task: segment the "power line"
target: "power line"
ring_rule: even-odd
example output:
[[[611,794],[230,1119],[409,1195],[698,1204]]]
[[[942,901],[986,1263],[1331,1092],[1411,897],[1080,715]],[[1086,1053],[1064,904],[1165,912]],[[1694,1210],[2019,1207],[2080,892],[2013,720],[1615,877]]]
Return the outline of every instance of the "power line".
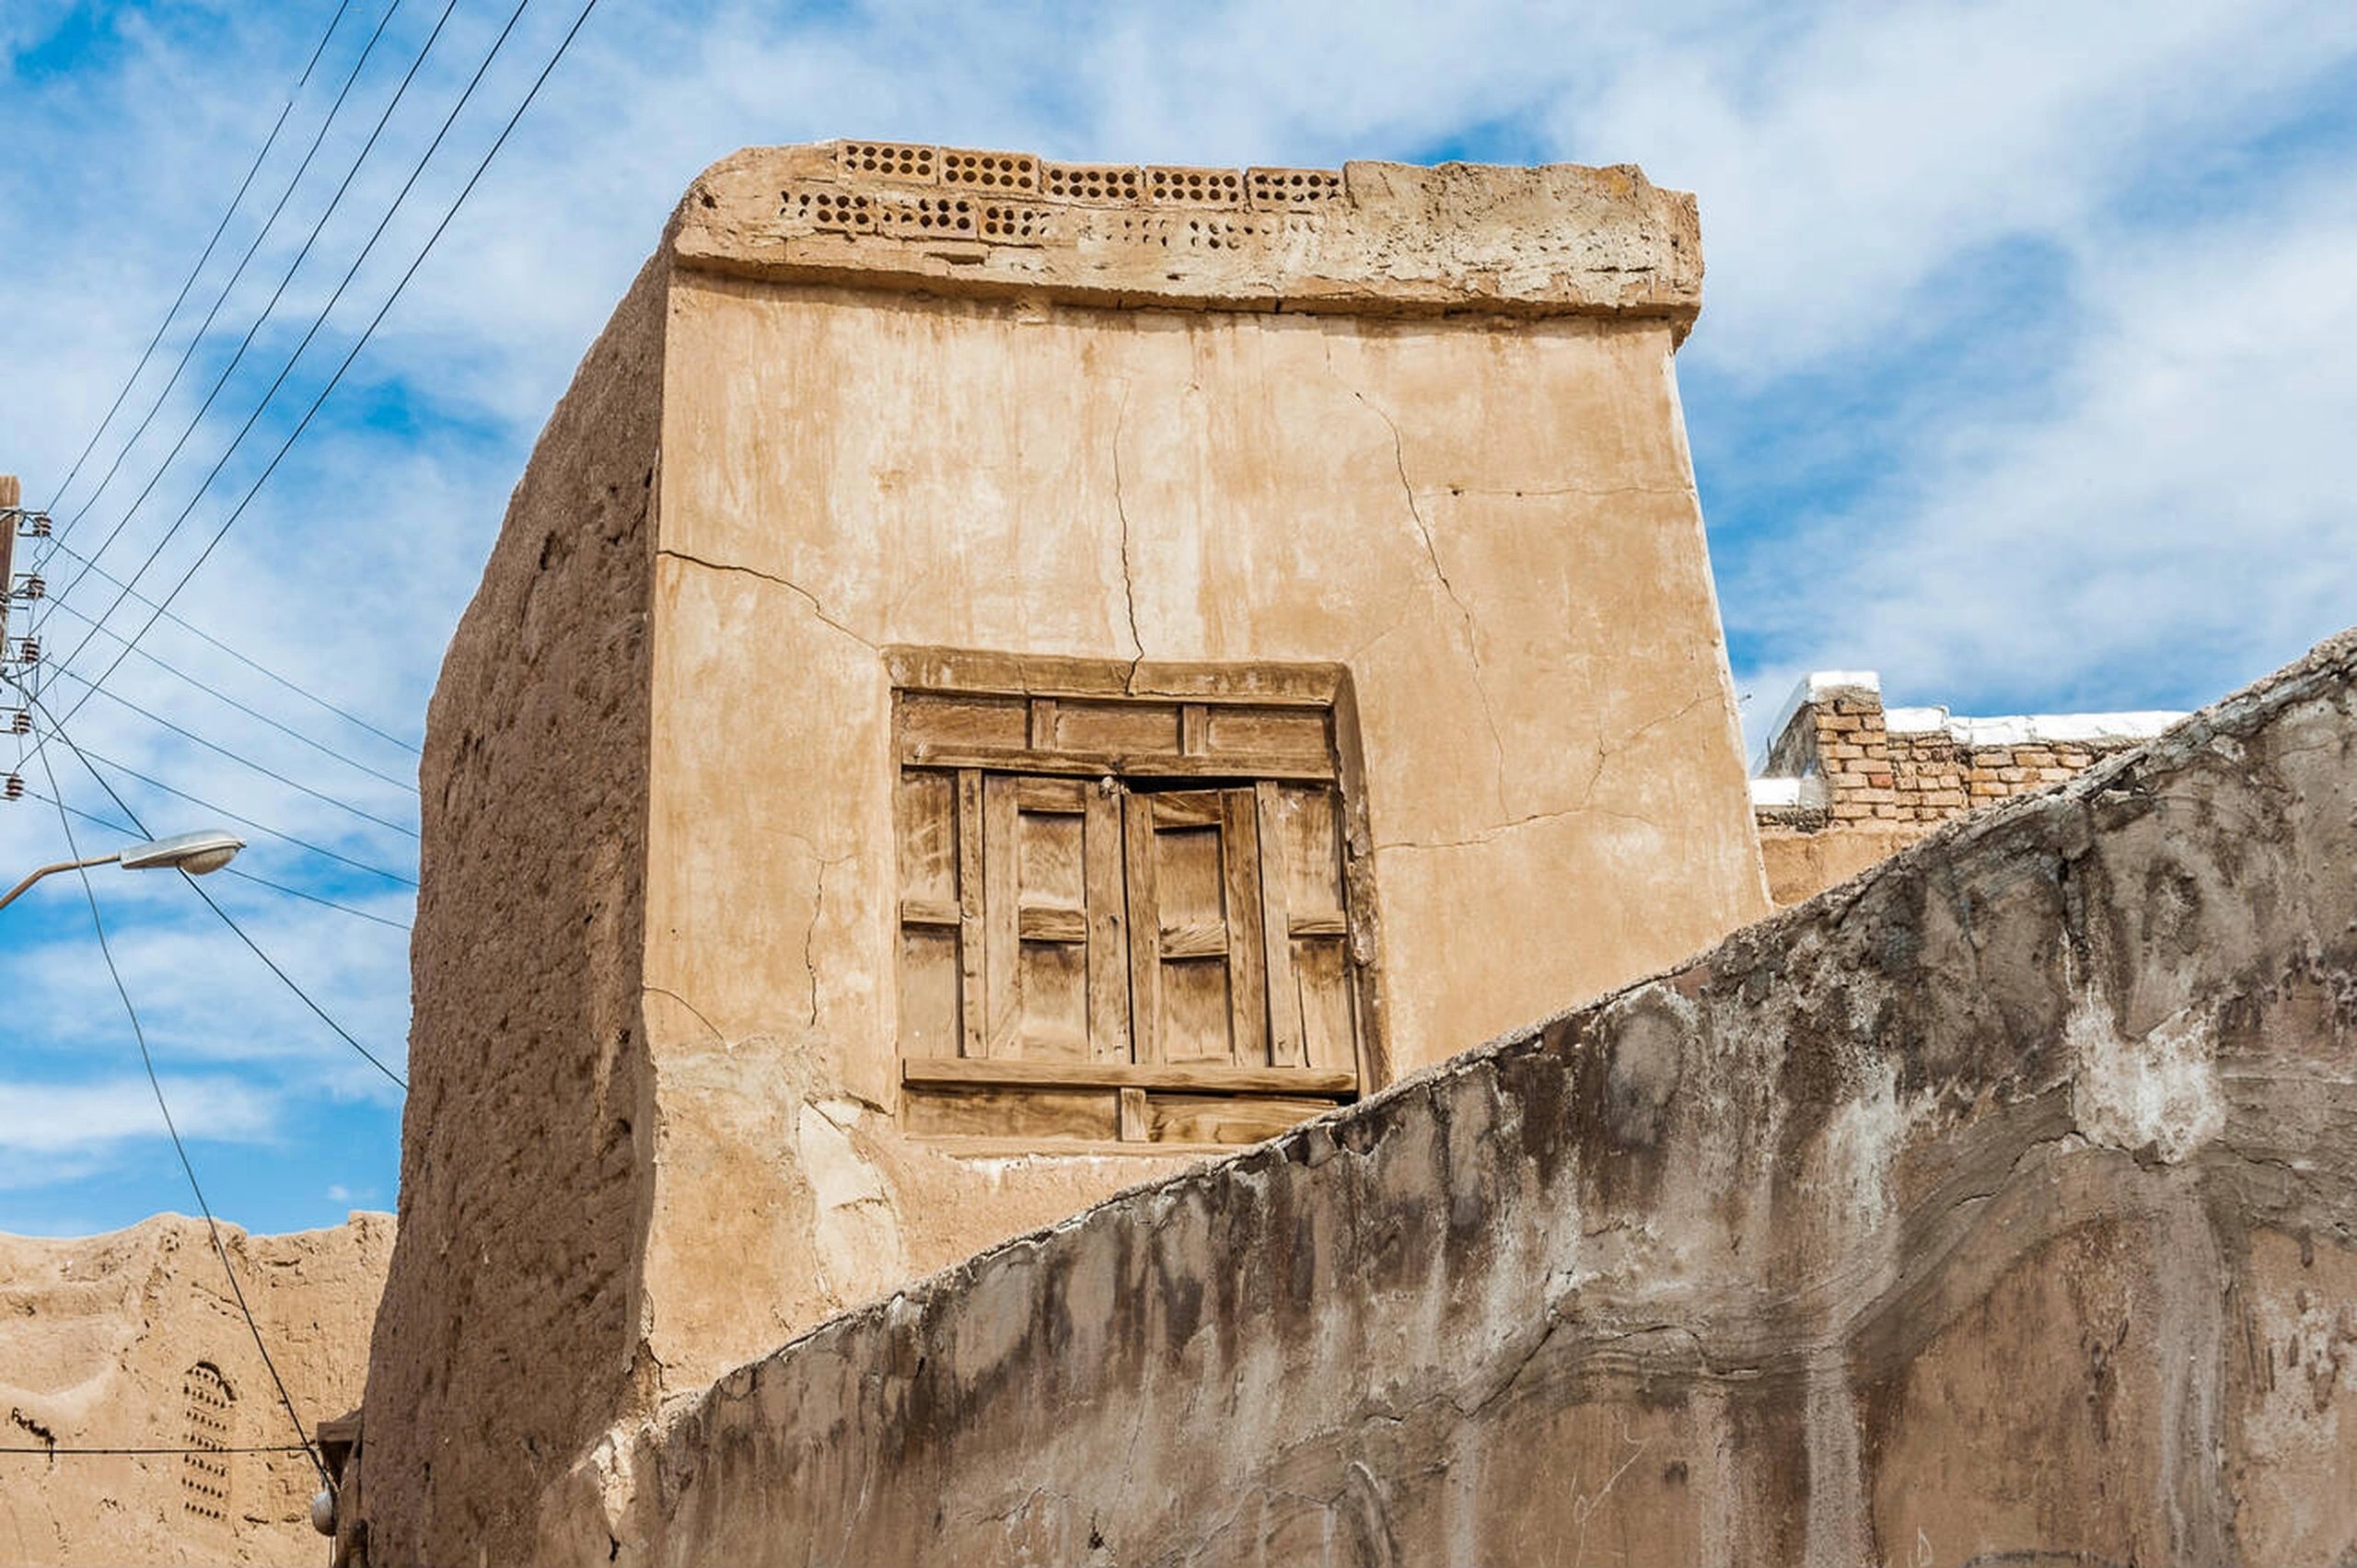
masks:
[[[418,885],[413,878],[350,857],[287,833],[153,778],[107,756],[78,747],[67,744],[80,754],[150,786],[308,852],[415,889]],[[52,718],[50,730],[33,749],[33,755],[44,757],[47,739],[63,734]]]
[[[103,691],[73,671],[60,671],[130,712],[258,773],[360,819],[413,839],[420,837],[416,829],[377,816],[327,793],[300,783],[134,703],[111,691]]]
[[[168,593],[163,596],[154,615],[128,640],[124,652],[117,656],[92,684],[102,684],[127,656],[130,648],[145,636],[169,604],[186,586],[258,494],[361,352],[445,232],[520,121],[595,9],[599,0],[586,0],[563,40],[434,231],[384,303],[263,471]],[[528,0],[521,0],[508,25],[511,29]],[[65,715],[69,721],[89,696],[87,692]],[[486,55],[483,68],[487,70],[492,55]],[[496,42],[491,54],[495,54],[499,46]],[[502,30],[501,41],[506,37],[506,30]]]
[[[513,17],[379,222],[251,412],[151,552],[99,620],[106,622],[200,503],[267,409],[380,239],[515,25]],[[278,287],[248,331],[236,354],[155,475],[133,504],[134,512],[146,498],[200,424],[308,255],[401,99],[455,7],[456,0],[448,0],[444,12],[312,231],[281,279]],[[131,518],[128,512],[94,554],[101,556]],[[64,656],[69,663],[89,641],[86,638]],[[87,567],[62,592],[70,593],[87,573]],[[517,17],[529,0],[519,0]]]
[[[220,873],[290,897],[404,932],[412,930],[411,924],[255,875],[233,865],[223,868]],[[134,839],[144,837],[145,830],[143,827],[126,825],[64,803],[35,790],[26,791],[30,798],[60,807],[86,823]]]
[[[111,954],[87,866],[78,866],[78,870],[104,961],[131,1022],[142,1062],[180,1163],[207,1225],[207,1229],[240,1312],[294,1428],[303,1452],[310,1458],[323,1483],[332,1489],[334,1482],[322,1459],[312,1448],[308,1431],[273,1362],[246,1299],[212,1212],[171,1113],[135,1008]],[[69,819],[61,809],[59,819],[72,859],[81,860]],[[59,793],[52,766],[44,754],[42,763],[53,795]]]
[[[401,0],[391,0],[348,75],[296,170],[282,192],[267,219],[253,238],[185,349],[146,414],[121,448],[91,495],[57,527],[59,535],[69,534],[99,500],[166,401],[239,278],[270,233],[317,154]],[[193,424],[182,434],[160,467],[96,552],[102,555],[180,453],[194,427]],[[198,416],[210,406],[244,353],[244,343],[207,396]],[[274,306],[287,281],[282,278],[278,293],[273,294],[271,304]],[[260,317],[247,335],[248,345],[261,321]],[[319,230],[316,226],[311,239],[316,240]]]
[[[272,1446],[162,1447],[127,1447],[0,1446],[0,1455],[36,1456],[48,1458],[111,1457],[178,1457],[196,1455],[249,1455],[309,1453],[308,1445],[275,1445]]]
[[[277,118],[270,134],[254,158],[206,245],[135,366],[44,510],[53,513],[137,382],[203,271],[273,146],[303,89],[350,6],[352,0],[342,0]]]
[[[420,747],[388,732],[302,687],[211,635],[168,610],[164,617],[224,653],[330,713],[413,755],[422,755]],[[282,722],[254,709],[142,648],[135,650],[141,656],[197,689],[337,760],[379,777],[388,777]],[[116,643],[128,643],[122,634],[100,624],[60,599],[53,607]],[[95,575],[123,587],[118,578],[94,568]],[[131,598],[152,608],[155,601],[134,592]],[[61,552],[72,557],[75,553],[67,548]],[[413,781],[403,787],[414,788]]]
[[[211,896],[183,867],[182,878],[205,904],[304,1005],[351,1048],[406,1093],[406,1080],[372,1052],[322,1008]],[[72,738],[59,730],[57,736],[144,839],[151,834],[136,812],[92,764],[90,759]],[[53,791],[56,787],[53,773],[46,758],[42,761]],[[56,802],[62,813],[67,809],[61,799]],[[43,707],[44,720],[50,716]]]

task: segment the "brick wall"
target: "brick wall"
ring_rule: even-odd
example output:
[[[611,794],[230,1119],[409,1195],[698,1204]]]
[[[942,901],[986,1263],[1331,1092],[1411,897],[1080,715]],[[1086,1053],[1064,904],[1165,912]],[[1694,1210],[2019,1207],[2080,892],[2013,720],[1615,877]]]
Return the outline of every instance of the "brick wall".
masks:
[[[1779,903],[1794,903],[1977,807],[2069,779],[2096,762],[2157,733],[2178,715],[2158,713],[1999,719],[1957,718],[1938,708],[1887,709],[1875,676],[1861,672],[1808,677],[1775,730],[1755,784],[1755,812],[1772,893]]]

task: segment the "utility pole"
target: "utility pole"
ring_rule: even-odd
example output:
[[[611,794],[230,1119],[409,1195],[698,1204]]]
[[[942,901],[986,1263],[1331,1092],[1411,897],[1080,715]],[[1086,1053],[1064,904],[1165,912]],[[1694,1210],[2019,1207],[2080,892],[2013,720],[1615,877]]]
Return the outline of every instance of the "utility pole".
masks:
[[[0,474],[0,668],[21,691],[40,654],[38,641],[29,634],[17,638],[10,622],[14,604],[21,599],[29,602],[41,597],[46,587],[38,573],[28,573],[20,583],[14,567],[15,546],[20,531],[33,538],[47,538],[51,526],[46,514],[27,512],[22,504],[20,481],[15,475]],[[9,692],[0,699],[0,726],[16,737],[27,736],[32,727],[29,703]],[[0,778],[0,798],[14,800],[24,795],[24,784],[19,773],[12,770]]]

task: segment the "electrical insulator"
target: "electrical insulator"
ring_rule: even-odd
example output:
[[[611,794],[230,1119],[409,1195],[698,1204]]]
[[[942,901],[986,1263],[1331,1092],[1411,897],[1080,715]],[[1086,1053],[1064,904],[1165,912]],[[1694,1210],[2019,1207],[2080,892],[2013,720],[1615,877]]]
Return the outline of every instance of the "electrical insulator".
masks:
[[[25,537],[45,539],[52,536],[52,520],[50,515],[44,512],[29,512],[21,514],[21,531]]]
[[[29,666],[37,664],[41,656],[41,646],[38,637],[26,637],[19,640],[14,657],[15,661]]]
[[[25,787],[22,776],[13,772],[6,775],[4,785],[0,785],[0,795],[4,795],[6,799],[12,801],[22,798],[25,793]]]
[[[27,601],[41,599],[45,597],[46,587],[44,577],[39,574],[28,574],[19,578],[13,590],[14,598]]]
[[[29,710],[20,708],[9,711],[9,734],[19,736],[30,734],[32,730],[32,716]]]

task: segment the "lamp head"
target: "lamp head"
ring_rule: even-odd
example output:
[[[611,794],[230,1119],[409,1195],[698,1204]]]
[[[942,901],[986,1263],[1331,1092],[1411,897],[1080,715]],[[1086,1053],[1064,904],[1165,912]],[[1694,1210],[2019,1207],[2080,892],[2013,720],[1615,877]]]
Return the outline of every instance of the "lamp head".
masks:
[[[126,869],[164,868],[180,869],[191,875],[203,875],[226,866],[245,845],[243,840],[221,830],[206,830],[176,835],[125,848],[119,862]]]

